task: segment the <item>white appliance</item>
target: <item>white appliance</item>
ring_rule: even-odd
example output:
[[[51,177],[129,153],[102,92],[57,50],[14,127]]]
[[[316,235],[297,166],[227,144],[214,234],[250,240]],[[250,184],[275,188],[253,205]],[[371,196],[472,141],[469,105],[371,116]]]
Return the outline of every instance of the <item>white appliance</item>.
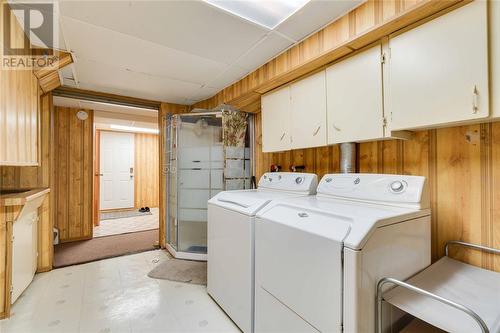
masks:
[[[430,264],[430,218],[429,201],[425,178],[413,176],[364,174],[331,174],[323,177],[318,187],[316,196],[274,201],[257,213],[255,224],[255,332],[374,332],[375,291],[378,278],[388,276],[404,280]]]
[[[280,173],[266,173],[260,178],[257,190],[242,190],[221,192],[208,201],[208,278],[207,291],[239,327],[242,331],[248,333],[253,332],[254,276],[254,218],[256,213],[274,199],[283,199],[314,194],[318,183],[316,174],[300,173]]]

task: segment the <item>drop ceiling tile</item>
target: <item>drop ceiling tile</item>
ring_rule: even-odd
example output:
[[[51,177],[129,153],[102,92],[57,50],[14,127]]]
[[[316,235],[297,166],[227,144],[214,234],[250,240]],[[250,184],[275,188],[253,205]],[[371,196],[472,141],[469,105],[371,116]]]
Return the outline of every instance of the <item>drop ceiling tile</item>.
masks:
[[[256,69],[288,48],[294,44],[287,39],[274,32],[271,32],[236,62],[236,66],[237,65],[250,71],[252,71]]]
[[[77,59],[83,59],[97,61],[115,66],[129,69],[133,71],[195,83],[200,85],[226,69],[228,65],[173,49],[154,43],[76,20],[65,16],[63,23],[64,31],[69,44]]]
[[[201,88],[197,91],[198,92],[192,94],[186,98],[187,100],[194,101],[200,101],[211,97],[217,93],[221,89],[212,87],[206,86]]]
[[[60,10],[62,15],[127,34],[172,48],[190,53],[219,62],[230,64],[264,36],[268,30],[255,24],[234,16],[199,0],[197,1],[65,1],[60,3]]]
[[[79,60],[75,65],[80,88],[85,89],[134,97],[150,99],[160,101],[166,101],[176,103],[182,102],[186,96],[197,92],[201,87],[200,85],[188,83],[171,79],[149,75],[128,70],[93,61]]]
[[[206,85],[207,86],[214,88],[217,90],[215,93],[219,91],[237,81],[242,78],[250,72],[248,69],[235,65],[233,65],[225,71],[218,76],[217,76],[212,80],[208,81]]]
[[[312,0],[286,20],[275,29],[281,33],[297,41],[299,41],[346,13],[353,9],[366,0],[348,0],[334,1]]]

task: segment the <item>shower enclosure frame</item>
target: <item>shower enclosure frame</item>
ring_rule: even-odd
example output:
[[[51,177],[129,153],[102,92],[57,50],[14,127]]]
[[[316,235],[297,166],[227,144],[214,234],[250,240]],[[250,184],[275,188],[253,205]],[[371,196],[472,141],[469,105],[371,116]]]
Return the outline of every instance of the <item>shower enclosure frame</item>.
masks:
[[[194,252],[179,251],[179,231],[178,226],[180,222],[178,219],[178,208],[179,202],[176,201],[177,209],[176,217],[175,238],[177,244],[177,248],[172,245],[172,235],[170,215],[171,211],[170,201],[171,193],[170,195],[171,186],[169,176],[172,165],[172,146],[170,141],[172,138],[172,129],[171,122],[174,117],[184,117],[209,116],[222,117],[223,111],[211,111],[207,112],[198,112],[178,114],[168,114],[165,123],[165,128],[164,146],[166,150],[166,160],[168,164],[169,170],[162,176],[166,178],[166,188],[167,192],[165,196],[165,233],[166,239],[165,246],[171,255],[178,259],[205,261],[207,260],[207,254]],[[255,175],[254,152],[254,122],[253,115],[249,113],[247,132],[249,133],[250,165],[250,175],[251,179]],[[179,172],[178,166],[179,160],[176,155],[175,163],[176,181],[177,183],[175,187],[176,193],[176,200],[178,200],[179,196],[178,172]],[[179,130],[177,129],[175,133],[175,144],[176,154],[178,154],[179,144]],[[211,173],[212,167],[210,162],[209,174]],[[209,188],[211,189],[212,186],[210,178]],[[224,178],[224,169],[223,176]]]

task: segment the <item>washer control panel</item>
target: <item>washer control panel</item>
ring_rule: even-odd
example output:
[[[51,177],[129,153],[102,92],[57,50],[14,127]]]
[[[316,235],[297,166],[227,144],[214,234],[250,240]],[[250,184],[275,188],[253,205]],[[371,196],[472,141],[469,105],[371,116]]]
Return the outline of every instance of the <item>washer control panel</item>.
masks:
[[[423,207],[427,208],[429,205],[429,201],[425,177],[402,175],[374,174],[329,174],[324,176],[319,185],[317,191],[318,195],[344,198],[364,201],[385,202],[397,204]]]
[[[268,172],[263,175],[259,181],[258,187],[262,189],[270,189],[277,190],[298,192],[302,192],[310,194],[315,194],[318,181],[316,175],[311,173],[303,173],[281,172]]]

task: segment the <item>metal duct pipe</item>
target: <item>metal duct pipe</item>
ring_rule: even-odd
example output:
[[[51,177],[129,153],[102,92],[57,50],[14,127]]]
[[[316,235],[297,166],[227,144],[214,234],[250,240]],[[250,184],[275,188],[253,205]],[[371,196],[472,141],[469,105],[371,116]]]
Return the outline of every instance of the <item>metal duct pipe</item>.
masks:
[[[340,143],[340,173],[356,173],[356,143]]]

